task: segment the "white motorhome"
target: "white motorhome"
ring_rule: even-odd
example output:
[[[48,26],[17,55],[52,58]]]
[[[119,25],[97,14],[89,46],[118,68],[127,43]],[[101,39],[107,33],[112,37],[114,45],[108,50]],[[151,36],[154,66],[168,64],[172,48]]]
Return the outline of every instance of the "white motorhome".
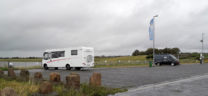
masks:
[[[78,48],[73,48],[57,49],[50,49],[46,50],[43,54],[42,66],[46,71],[49,68],[53,68],[57,69],[61,67],[63,68],[63,67],[69,70],[72,68],[79,70],[82,68],[87,67],[93,67],[94,65],[94,49],[90,47],[80,47]]]

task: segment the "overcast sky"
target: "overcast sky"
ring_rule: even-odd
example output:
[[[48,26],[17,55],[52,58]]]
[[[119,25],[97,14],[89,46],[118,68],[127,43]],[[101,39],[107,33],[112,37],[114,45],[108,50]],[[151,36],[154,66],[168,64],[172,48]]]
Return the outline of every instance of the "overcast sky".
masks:
[[[152,41],[149,40],[149,35],[148,30],[150,19],[157,14],[160,16],[155,20],[156,34],[156,48],[174,47],[178,47],[184,52],[200,52],[201,46],[200,41],[202,32],[205,32],[205,48],[207,53],[208,43],[208,0],[0,0],[0,57],[23,56],[42,56],[42,52],[47,49],[56,48],[63,48],[84,46],[95,47],[95,55],[129,55],[136,49],[143,50],[152,47]]]

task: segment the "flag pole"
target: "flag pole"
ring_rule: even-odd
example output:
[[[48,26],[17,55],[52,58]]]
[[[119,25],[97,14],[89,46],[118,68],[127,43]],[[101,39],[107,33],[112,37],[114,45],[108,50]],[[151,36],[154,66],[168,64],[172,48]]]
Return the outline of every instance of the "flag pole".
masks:
[[[155,63],[155,24],[153,24],[153,31],[154,29],[153,33],[154,31],[153,36],[153,66]],[[155,17],[152,18],[155,19]],[[154,23],[155,23],[155,22],[154,21]]]
[[[155,21],[153,25],[153,31],[154,29],[153,33],[154,31],[153,36],[153,64],[155,64]],[[158,15],[154,15],[156,16],[153,16],[153,19],[155,19],[155,17],[158,17]]]

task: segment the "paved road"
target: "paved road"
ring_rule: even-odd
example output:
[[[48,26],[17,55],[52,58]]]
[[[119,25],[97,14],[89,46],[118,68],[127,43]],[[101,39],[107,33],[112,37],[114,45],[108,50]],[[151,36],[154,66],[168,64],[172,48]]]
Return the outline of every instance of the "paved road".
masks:
[[[149,84],[153,84],[162,82],[167,81],[172,81],[183,78],[187,78],[191,76],[199,75],[203,74],[208,73],[208,64],[201,64],[203,65],[197,64],[185,64],[187,65],[174,66],[176,67],[170,66],[164,66],[148,68],[149,67],[145,67],[125,68],[98,68],[87,70],[80,71],[70,70],[63,70],[65,69],[59,70],[46,70],[40,69],[30,70],[32,76],[34,72],[42,72],[44,76],[44,78],[49,78],[49,74],[52,72],[57,72],[61,74],[61,77],[62,81],[65,81],[65,77],[72,72],[76,72],[80,74],[81,80],[81,82],[88,82],[89,80],[90,74],[91,76],[93,72],[100,72],[102,75],[102,85],[112,87],[122,87],[129,88],[136,87]]]
[[[114,96],[208,96],[208,84],[207,86],[208,80],[208,74],[204,74],[206,75],[195,76],[188,78],[175,81],[170,82],[166,82],[158,84],[154,84],[138,87],[139,88],[130,89],[126,92],[122,93],[118,93]]]

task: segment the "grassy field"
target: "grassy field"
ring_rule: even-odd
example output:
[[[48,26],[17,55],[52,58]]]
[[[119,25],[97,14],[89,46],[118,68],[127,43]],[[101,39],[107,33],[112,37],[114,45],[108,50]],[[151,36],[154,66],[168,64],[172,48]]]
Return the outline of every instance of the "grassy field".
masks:
[[[81,84],[81,86],[79,90],[69,89],[65,89],[64,85],[59,85],[53,86],[54,91],[58,93],[59,95],[60,96],[106,96],[110,94],[115,94],[115,93],[127,91],[127,89],[115,88],[100,87],[90,86],[87,84]],[[34,93],[38,92],[39,88],[39,86],[40,85],[29,82],[21,82],[14,80],[5,80],[7,79],[0,78],[0,90],[1,90],[6,87],[8,87],[12,88],[16,91],[19,96],[29,96]]]
[[[41,69],[43,67],[39,66],[32,66],[30,67],[15,67],[14,70],[29,69],[27,70],[32,69]],[[5,71],[9,70],[8,69],[8,67],[0,67],[0,70]]]
[[[120,67],[135,66],[145,66],[147,65],[149,60],[146,59],[146,55],[141,55],[143,56],[129,56],[115,57],[111,57],[99,58],[95,58],[95,67]]]
[[[142,55],[140,56],[128,56],[118,57],[102,58],[95,58],[95,67],[127,67],[142,66],[148,66],[150,60],[151,61],[153,60],[151,59],[146,59],[146,55]],[[183,64],[189,64],[200,63],[200,61],[193,58],[190,58],[186,59],[180,59],[180,63]],[[208,58],[207,58],[203,61],[206,63],[208,63]]]
[[[95,67],[126,67],[130,66],[128,67],[141,66],[148,66],[149,62],[149,61],[153,61],[150,59],[146,59],[146,55],[141,55],[139,56],[129,56],[113,57],[96,57],[95,60]],[[0,61],[4,61],[17,62],[41,62],[41,59],[0,59]],[[199,61],[193,58],[188,58],[190,59],[180,59],[180,63],[183,64],[188,64],[199,63]],[[208,63],[208,59],[205,59],[205,63]]]
[[[104,57],[100,58],[102,57],[98,58],[95,58],[95,62],[99,62],[107,60],[108,61],[119,61],[117,60],[125,61],[132,60],[130,61],[142,60],[146,60],[146,55],[143,55],[139,56],[129,56],[115,57]]]
[[[11,80],[11,81],[0,78],[0,86],[1,84],[0,89],[1,90],[6,87],[10,87],[15,89],[14,90],[20,95],[18,96],[27,96],[32,93],[37,92],[39,87],[37,87],[39,86],[28,82],[18,82],[14,80]]]
[[[187,64],[200,63],[200,61],[199,60],[189,59],[180,59],[180,63],[183,64]]]
[[[7,61],[12,62],[41,62],[43,60],[41,59],[0,59],[0,61],[4,61],[9,62]]]
[[[131,67],[146,67],[149,65],[147,64],[110,64],[112,65],[108,64],[106,65],[96,65],[93,67],[98,68],[118,68]]]
[[[111,61],[124,60],[146,60],[146,55],[141,55],[143,56],[129,56],[115,57],[109,57],[95,58],[95,62],[97,62],[105,60]],[[17,62],[40,62],[43,60],[41,59],[0,59],[0,61],[4,61]]]

